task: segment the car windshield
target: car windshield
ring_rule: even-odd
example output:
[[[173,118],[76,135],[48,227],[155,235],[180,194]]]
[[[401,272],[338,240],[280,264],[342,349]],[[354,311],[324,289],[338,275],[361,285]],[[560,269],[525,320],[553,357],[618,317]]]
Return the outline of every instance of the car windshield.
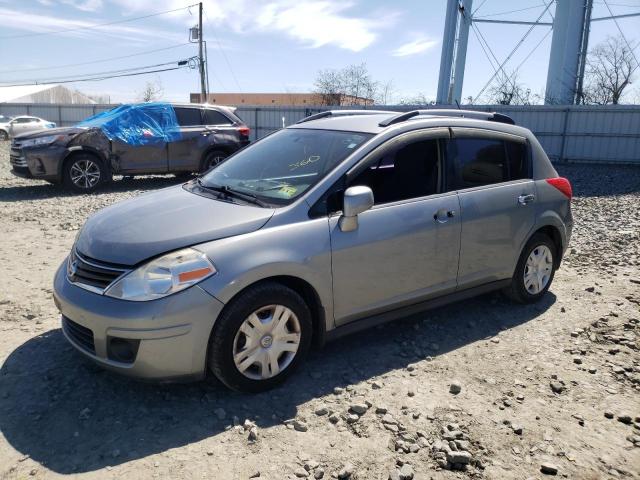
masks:
[[[217,166],[203,177],[201,183],[202,187],[229,189],[250,195],[270,204],[283,205],[289,204],[316,183],[356,149],[372,136],[372,134],[337,131],[293,128],[281,130],[242,150]]]

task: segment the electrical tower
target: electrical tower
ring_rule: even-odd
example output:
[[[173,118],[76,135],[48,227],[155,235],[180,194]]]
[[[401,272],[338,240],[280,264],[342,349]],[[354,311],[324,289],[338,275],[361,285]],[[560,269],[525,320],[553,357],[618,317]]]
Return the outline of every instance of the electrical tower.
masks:
[[[530,25],[530,28],[506,59],[501,63],[494,58],[499,65],[494,75],[483,89],[500,73],[506,76],[503,67],[534,27],[545,26],[553,28],[553,34],[548,69],[545,96],[545,104],[571,104],[578,103],[582,95],[582,89],[591,22],[621,18],[640,15],[636,13],[596,18],[591,18],[593,0],[555,0],[556,8],[552,23],[540,20],[554,2],[545,3],[546,7],[536,21],[497,20],[474,18],[472,14],[472,0],[448,0],[447,2],[436,103],[441,104],[460,103],[464,76],[469,29],[475,23],[508,24]]]

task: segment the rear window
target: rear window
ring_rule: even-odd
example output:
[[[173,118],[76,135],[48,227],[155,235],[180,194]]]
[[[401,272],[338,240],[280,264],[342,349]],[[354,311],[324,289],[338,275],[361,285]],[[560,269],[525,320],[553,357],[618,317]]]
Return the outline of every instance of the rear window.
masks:
[[[200,110],[196,108],[179,108],[174,108],[179,126],[197,126],[202,124]]]
[[[465,137],[453,139],[454,177],[454,188],[459,189],[469,188],[527,178],[528,174],[526,145],[523,143],[498,139],[478,138],[470,138]]]
[[[232,124],[232,121],[222,113],[215,110],[207,109],[203,110],[204,116],[204,125],[228,125]]]

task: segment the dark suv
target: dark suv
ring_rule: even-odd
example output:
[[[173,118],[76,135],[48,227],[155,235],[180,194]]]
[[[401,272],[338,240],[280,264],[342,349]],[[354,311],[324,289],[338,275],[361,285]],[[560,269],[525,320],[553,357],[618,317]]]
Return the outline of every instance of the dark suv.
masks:
[[[10,156],[13,174],[25,178],[41,179],[54,183],[61,183],[75,191],[90,192],[111,179],[113,174],[131,175],[172,173],[177,174],[186,174],[205,171],[249,143],[249,129],[230,107],[188,104],[146,103],[120,106],[92,117],[72,127],[55,128],[19,136],[12,140]]]

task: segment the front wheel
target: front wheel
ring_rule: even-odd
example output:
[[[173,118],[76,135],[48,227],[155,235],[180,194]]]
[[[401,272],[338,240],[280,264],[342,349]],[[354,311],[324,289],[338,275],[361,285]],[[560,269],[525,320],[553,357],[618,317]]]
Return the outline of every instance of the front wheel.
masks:
[[[546,235],[541,233],[537,233],[526,243],[519,260],[511,284],[506,290],[507,295],[512,299],[520,303],[534,303],[541,299],[548,290],[552,282],[555,273],[556,257],[556,247],[552,240]]]
[[[209,366],[218,379],[232,389],[245,392],[257,392],[269,389],[284,381],[305,357],[311,345],[312,323],[310,310],[301,296],[291,289],[275,282],[268,282],[251,288],[242,293],[228,305],[217,320],[211,335],[209,350]]]
[[[107,181],[107,173],[103,164],[99,159],[92,155],[86,154],[81,154],[73,157],[65,163],[63,177],[65,186],[79,193],[89,193],[95,191],[101,183]]]
[[[5,141],[9,139],[8,133],[6,131],[2,130],[0,130],[0,141]]]

